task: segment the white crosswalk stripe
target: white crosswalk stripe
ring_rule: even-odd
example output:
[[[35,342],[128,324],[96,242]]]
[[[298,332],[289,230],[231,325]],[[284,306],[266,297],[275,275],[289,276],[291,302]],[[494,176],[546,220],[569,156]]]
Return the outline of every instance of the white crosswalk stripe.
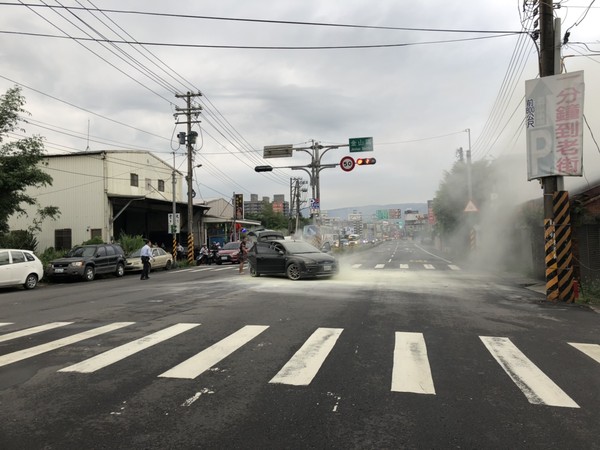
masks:
[[[11,323],[7,323],[9,322],[5,323],[0,323],[0,326],[5,326],[13,324]]]
[[[460,271],[461,269],[461,268],[455,265],[448,265],[448,267],[452,270],[456,271]]]
[[[239,330],[208,348],[169,370],[158,376],[170,379],[171,378],[194,379],[204,372],[212,367],[248,342],[270,327],[267,326],[260,326],[248,325]]]
[[[44,344],[33,347],[1,356],[0,357],[0,367],[29,358],[87,339],[94,337],[134,324],[134,322],[117,322],[73,335]]]
[[[409,269],[409,265],[407,264],[400,264],[400,269]]]
[[[395,392],[406,392],[422,394],[435,394],[434,386],[431,371],[428,360],[427,350],[423,334],[411,332],[395,332],[394,362],[393,366],[391,390]]]
[[[302,386],[308,385],[317,374],[321,366],[333,348],[343,330],[338,328],[318,328],[304,344],[274,377],[269,382],[274,383]]]
[[[385,264],[376,264],[374,268],[377,269],[383,269],[385,266]]]
[[[435,267],[431,264],[424,264],[424,268],[428,270],[435,270]]]
[[[579,350],[591,358],[600,363],[600,344],[573,343],[568,344]]]
[[[354,264],[351,266],[353,269],[357,269],[361,267],[363,265],[361,264]]]
[[[72,322],[54,322],[18,331],[0,336],[0,342],[4,342],[10,340],[38,333],[49,330],[68,325],[72,324]]]
[[[90,373],[122,360],[129,356],[162,342],[200,325],[196,323],[180,323],[118,347],[81,362],[59,370],[59,372],[69,372]]]
[[[507,337],[479,336],[484,345],[503,370],[531,404],[567,408],[579,408],[578,404],[558,386],[539,368]],[[395,331],[394,336],[395,342],[392,358],[390,393],[437,395],[425,338],[423,333]],[[343,332],[344,328],[317,328],[274,376],[270,379],[269,383],[293,386],[307,386],[311,384],[333,351]],[[268,325],[247,325],[161,374],[160,378],[194,379],[226,358],[268,329]],[[202,325],[198,323],[178,323],[119,346],[82,361],[59,370],[61,372],[93,373]],[[116,322],[33,347],[0,356],[0,367],[36,356],[131,325],[136,322]],[[73,322],[53,322],[1,335],[0,342],[23,338],[73,324]],[[600,364],[600,344],[567,342],[568,344],[596,362]]]
[[[580,408],[577,404],[520,351],[508,338],[502,337],[489,337],[479,336],[492,355],[513,381],[525,395],[530,403],[535,404],[574,408]]]

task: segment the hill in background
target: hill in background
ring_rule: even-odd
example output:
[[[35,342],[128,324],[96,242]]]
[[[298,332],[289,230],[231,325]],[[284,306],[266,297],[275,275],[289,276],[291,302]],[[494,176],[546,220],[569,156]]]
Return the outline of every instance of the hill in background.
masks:
[[[368,221],[375,215],[377,210],[394,209],[401,209],[402,217],[404,217],[404,211],[408,209],[417,211],[422,214],[427,214],[427,203],[402,203],[400,204],[372,205],[331,209],[326,210],[329,217],[338,217],[343,219],[347,219],[348,215],[355,212],[363,214],[363,220]]]

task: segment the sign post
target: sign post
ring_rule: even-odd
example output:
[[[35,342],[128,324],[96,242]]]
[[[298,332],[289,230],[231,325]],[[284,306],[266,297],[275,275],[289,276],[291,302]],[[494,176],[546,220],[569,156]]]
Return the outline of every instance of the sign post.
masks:
[[[343,171],[348,172],[352,171],[354,169],[355,165],[355,160],[350,156],[344,156],[340,161],[340,167]]]

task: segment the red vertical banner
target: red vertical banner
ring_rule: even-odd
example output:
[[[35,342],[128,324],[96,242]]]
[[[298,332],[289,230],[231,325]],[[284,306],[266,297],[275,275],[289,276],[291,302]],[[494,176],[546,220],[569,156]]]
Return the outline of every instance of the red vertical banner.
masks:
[[[237,220],[242,220],[244,217],[244,203],[243,194],[234,194],[234,219]]]

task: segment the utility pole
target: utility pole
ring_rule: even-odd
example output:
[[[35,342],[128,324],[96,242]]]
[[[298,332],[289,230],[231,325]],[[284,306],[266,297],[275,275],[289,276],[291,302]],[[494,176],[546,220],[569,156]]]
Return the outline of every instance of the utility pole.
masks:
[[[177,225],[178,227],[177,219],[176,196],[176,180],[175,157],[175,152],[173,152],[173,160],[172,183],[172,226],[172,250],[173,260],[176,267],[177,264]]]
[[[194,195],[193,186],[193,145],[196,141],[197,133],[191,131],[192,123],[201,123],[197,120],[192,120],[192,114],[196,118],[202,109],[200,106],[192,108],[191,102],[193,97],[201,96],[201,92],[195,93],[188,92],[185,94],[175,94],[176,98],[186,98],[186,108],[175,107],[177,112],[175,116],[182,114],[186,116],[186,121],[184,122],[187,126],[187,133],[182,137],[182,133],[178,134],[181,143],[187,142],[187,178],[186,176],[188,195],[188,211],[187,226],[188,230],[187,247],[187,258],[188,264],[193,265],[194,261],[194,246],[193,223],[193,199]]]

